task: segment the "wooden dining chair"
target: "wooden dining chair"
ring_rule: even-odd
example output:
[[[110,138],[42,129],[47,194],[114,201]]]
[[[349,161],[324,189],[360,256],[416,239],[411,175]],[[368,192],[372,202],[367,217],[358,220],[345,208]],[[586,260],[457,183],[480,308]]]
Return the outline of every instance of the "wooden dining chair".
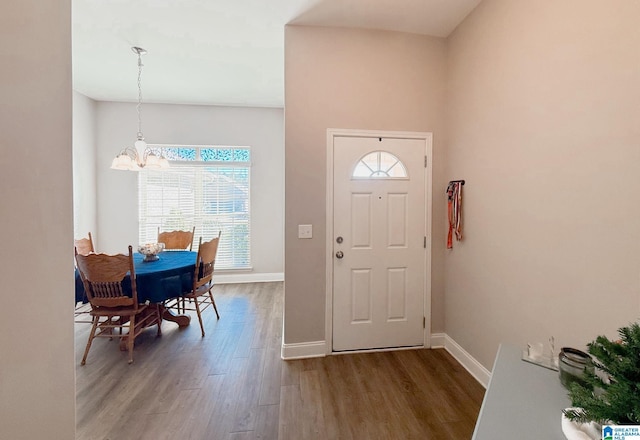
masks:
[[[88,232],[88,237],[86,238],[74,239],[75,253],[85,255],[95,252],[92,236],[91,232]],[[91,309],[89,303],[82,302],[78,302],[75,307],[74,314],[74,323],[92,323],[89,313]]]
[[[74,242],[76,253],[83,255],[86,255],[95,251],[91,232],[89,232],[87,238],[75,239]]]
[[[129,357],[128,362],[133,363],[133,348],[135,338],[147,327],[157,324],[157,335],[161,336],[161,318],[158,304],[147,305],[138,303],[132,246],[128,246],[129,255],[112,255],[91,253],[87,255],[76,253],[77,264],[91,307],[92,327],[81,364],[85,365],[87,356],[93,341],[95,337],[125,338]],[[114,329],[119,329],[119,334],[115,335]],[[128,333],[123,333],[123,329],[127,329]]]
[[[202,318],[202,312],[211,305],[214,309],[218,320],[220,318],[212,291],[214,286],[213,277],[216,256],[220,238],[220,231],[218,236],[207,242],[202,242],[202,237],[200,237],[198,251],[194,268],[193,283],[191,291],[185,293],[181,296],[168,301],[165,305],[166,308],[196,311],[201,329],[202,337],[206,336]]]
[[[157,243],[165,243],[165,250],[192,250],[192,245],[195,232],[195,225],[191,231],[185,231],[179,230],[160,232],[160,228],[158,227]]]
[[[188,249],[190,252],[192,249],[192,245],[195,232],[195,225],[191,231],[177,230],[160,232],[160,227],[158,227],[158,231],[157,242],[166,244],[164,250],[169,251],[181,250],[182,251]],[[175,308],[178,313],[182,313],[180,306],[184,304],[184,300],[177,304]]]

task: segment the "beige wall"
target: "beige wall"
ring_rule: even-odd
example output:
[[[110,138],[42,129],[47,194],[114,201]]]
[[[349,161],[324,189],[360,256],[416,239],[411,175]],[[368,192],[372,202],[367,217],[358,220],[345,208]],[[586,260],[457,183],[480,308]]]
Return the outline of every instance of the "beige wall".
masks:
[[[72,177],[71,3],[67,0],[20,0],[0,3],[0,55],[0,162],[1,238],[3,251],[0,257],[1,301],[4,306],[0,336],[0,439],[73,439],[75,426],[74,341],[72,312],[73,282],[71,255],[73,251]]]
[[[468,180],[464,188],[465,238],[446,256],[446,333],[489,369],[500,341],[523,346],[529,341],[546,341],[552,334],[560,345],[582,347],[601,333],[614,337],[618,328],[638,318],[640,293],[640,145],[640,2],[629,0],[602,1],[598,0],[484,0],[450,37],[447,46],[447,89],[448,175]]]
[[[285,321],[284,342],[288,344],[325,340],[325,221],[326,128],[434,132],[434,188],[443,188],[443,126],[445,45],[443,40],[418,35],[392,32],[297,26],[287,26],[285,33],[285,170],[286,175],[285,206]],[[442,288],[442,258],[444,242],[436,236],[433,242],[432,331],[444,330]],[[434,189],[433,231],[444,230],[443,195]],[[297,238],[297,224],[313,224],[313,238],[302,240]]]

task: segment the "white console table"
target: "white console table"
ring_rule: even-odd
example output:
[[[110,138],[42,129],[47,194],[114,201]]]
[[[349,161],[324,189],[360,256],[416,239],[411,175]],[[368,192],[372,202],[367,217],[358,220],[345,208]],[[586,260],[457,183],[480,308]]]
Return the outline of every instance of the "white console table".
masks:
[[[561,410],[570,406],[567,390],[560,383],[558,372],[526,362],[521,359],[523,349],[501,345],[498,352],[489,384],[481,408],[472,439],[479,440],[513,439],[524,440],[566,440],[561,428]]]

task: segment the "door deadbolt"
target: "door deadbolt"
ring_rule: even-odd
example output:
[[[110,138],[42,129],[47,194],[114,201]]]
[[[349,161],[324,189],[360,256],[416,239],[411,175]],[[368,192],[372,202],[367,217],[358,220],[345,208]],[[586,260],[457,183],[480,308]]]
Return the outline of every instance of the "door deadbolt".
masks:
[[[338,236],[336,239],[336,241],[339,245],[340,244],[343,242],[343,238],[342,236]]]
[[[338,251],[337,253],[336,251],[336,256],[338,259],[342,259],[344,257],[344,253],[342,251]]]

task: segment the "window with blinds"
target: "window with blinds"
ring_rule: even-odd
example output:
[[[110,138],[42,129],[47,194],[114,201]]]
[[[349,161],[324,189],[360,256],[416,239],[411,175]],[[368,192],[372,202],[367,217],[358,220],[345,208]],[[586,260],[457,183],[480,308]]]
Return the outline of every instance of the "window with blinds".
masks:
[[[200,236],[205,241],[212,239],[222,232],[216,260],[216,269],[247,269],[251,267],[250,236],[250,148],[244,147],[191,146],[177,146],[151,145],[157,154],[161,153],[171,162],[171,168],[164,170],[141,170],[139,174],[139,243],[156,242],[159,227],[161,231],[190,230],[195,226],[194,249],[196,251]]]

